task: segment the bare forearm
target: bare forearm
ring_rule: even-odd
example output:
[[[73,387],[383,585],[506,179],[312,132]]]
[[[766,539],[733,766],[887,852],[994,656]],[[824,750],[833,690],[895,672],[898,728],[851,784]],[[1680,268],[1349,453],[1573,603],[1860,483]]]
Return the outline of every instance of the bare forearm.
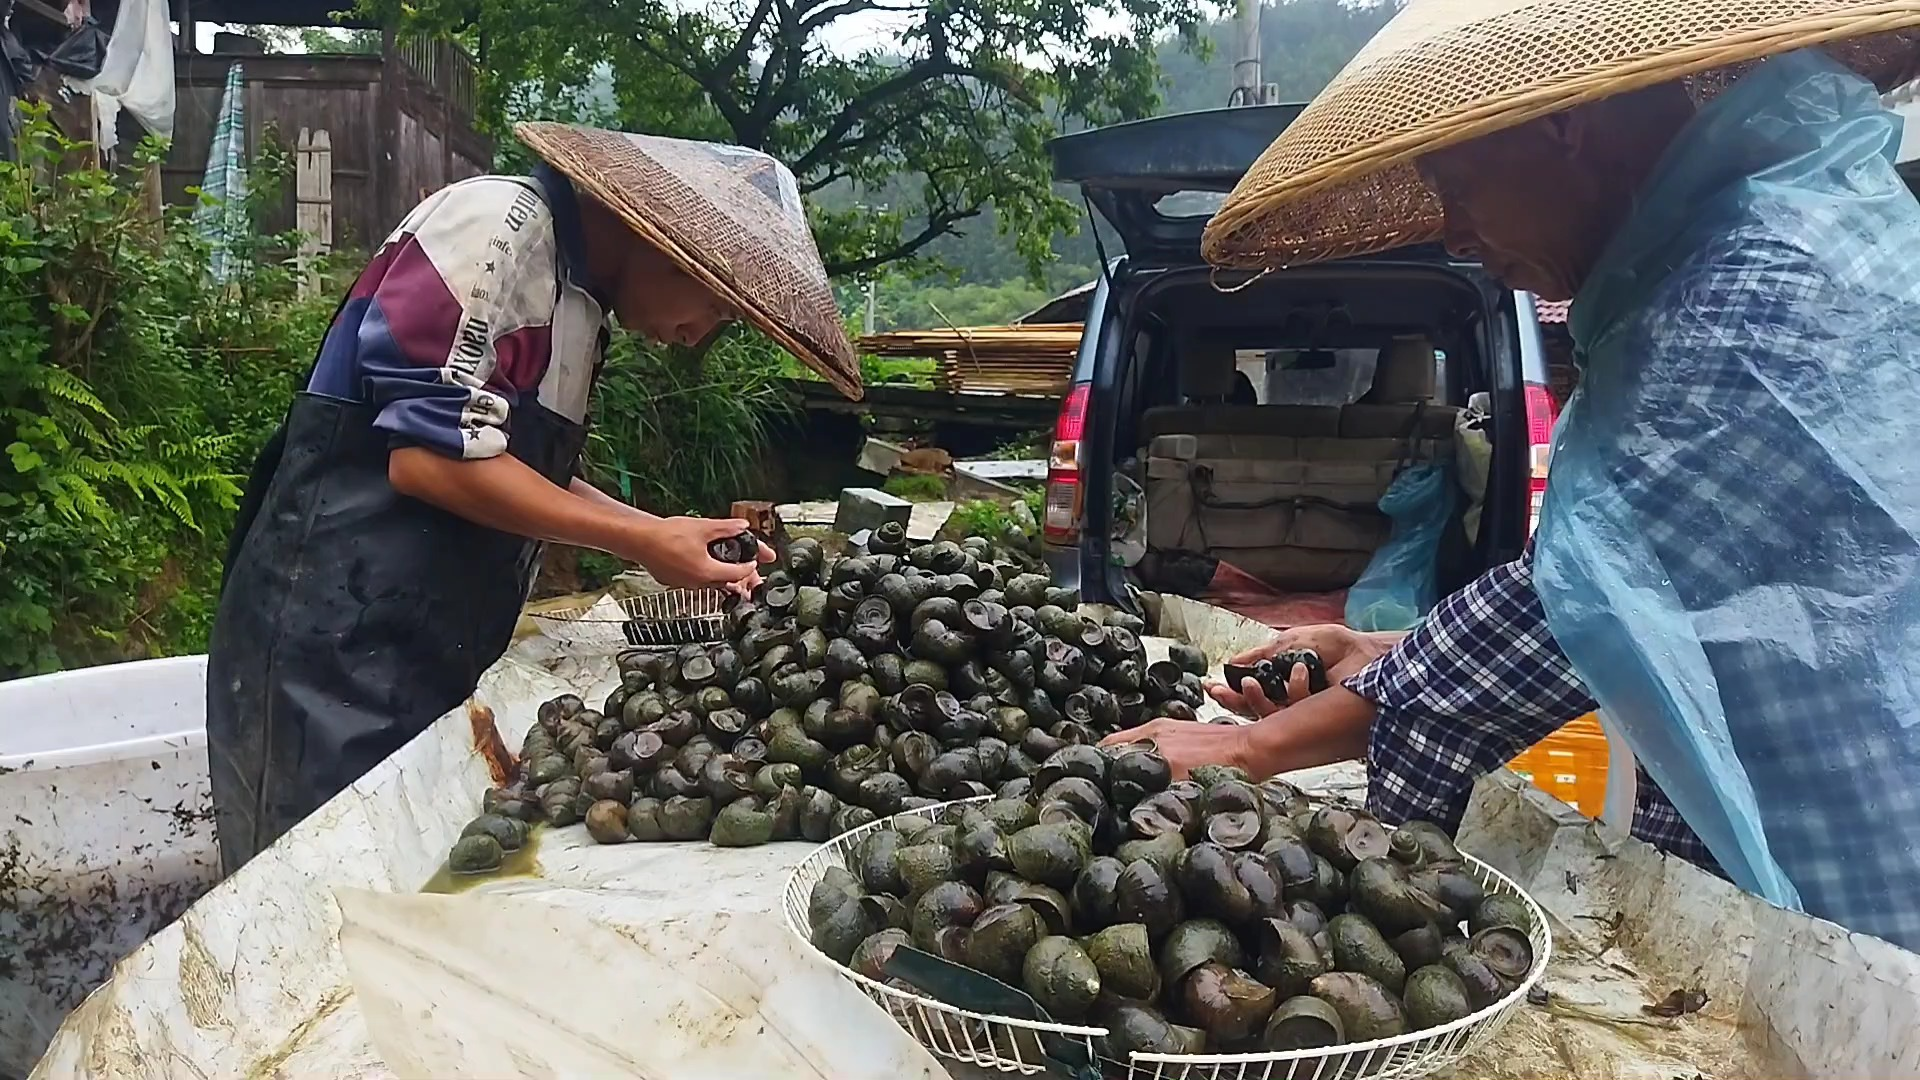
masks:
[[[628,504],[602,491],[584,479],[575,476],[567,490],[574,495],[589,502],[604,506],[613,510],[651,520],[657,520],[655,516]]]
[[[618,553],[634,524],[612,500],[589,500],[554,484],[509,454],[481,460],[456,460],[426,449],[412,447],[393,450],[389,460],[389,480],[397,491],[429,503],[469,521],[515,535]]]
[[[1362,757],[1366,753],[1370,729],[1377,711],[1373,703],[1342,686],[1334,686],[1278,713],[1262,719],[1246,729],[1242,767],[1257,778]]]

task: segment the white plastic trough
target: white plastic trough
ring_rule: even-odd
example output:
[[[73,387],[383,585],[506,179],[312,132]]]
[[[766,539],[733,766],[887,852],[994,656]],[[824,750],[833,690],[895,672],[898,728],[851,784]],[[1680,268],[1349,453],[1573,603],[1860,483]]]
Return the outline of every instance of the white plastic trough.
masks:
[[[449,919],[494,918],[488,900],[506,897],[580,911],[608,928],[659,928],[665,921],[716,914],[773,920],[785,873],[811,849],[800,843],[733,851],[700,844],[595,845],[576,827],[543,834],[531,877],[500,879],[459,898],[410,897],[440,864],[490,778],[475,744],[476,719],[496,719],[509,744],[518,742],[540,701],[564,689],[601,696],[613,683],[610,665],[557,656],[550,640],[525,639],[481,679],[474,706],[454,710],[130,955],[63,1025],[32,1075],[53,1080],[134,1076],[330,1076],[372,1080],[400,1075],[556,1076],[552,1055],[520,1062],[478,1046],[549,1046],[573,1033],[556,1019],[605,1000],[605,985],[594,979],[543,983],[546,1017],[523,1011],[517,986],[495,986],[500,947],[488,933],[448,933]],[[1480,782],[1460,842],[1519,883],[1547,909],[1556,941],[1543,1004],[1522,1008],[1489,1048],[1443,1080],[1515,1080],[1800,1077],[1817,1080],[1920,1077],[1920,956],[1819,920],[1774,908],[1687,864],[1611,832],[1506,772]],[[352,895],[375,916],[388,911],[384,940],[412,958],[408,983],[430,994],[392,994],[392,976],[349,973],[341,938],[363,924],[344,911],[352,889],[399,896]],[[1215,664],[1268,632],[1222,610],[1168,597],[1157,615],[1160,632],[1199,644]],[[611,955],[563,935],[540,938],[547,971],[587,971]],[[1292,776],[1309,789],[1355,794],[1364,781],[1350,765]],[[1642,1011],[1680,988],[1705,992],[1706,1008],[1674,1020]],[[650,1046],[643,1026],[606,1046]],[[995,1075],[952,1064],[954,1080]],[[626,1075],[673,1075],[628,1066]]]
[[[214,883],[218,865],[205,750],[205,657],[195,656],[112,665],[0,683],[0,1075],[26,1075],[66,1015],[106,979],[115,963],[174,920]]]

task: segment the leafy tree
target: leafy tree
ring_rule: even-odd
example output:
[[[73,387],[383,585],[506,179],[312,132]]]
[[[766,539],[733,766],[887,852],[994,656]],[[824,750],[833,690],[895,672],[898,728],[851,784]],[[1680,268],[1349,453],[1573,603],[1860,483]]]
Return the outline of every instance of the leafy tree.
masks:
[[[269,25],[245,25],[236,27],[237,31],[264,43],[270,51],[286,53],[345,54],[375,54],[381,51],[382,37],[380,30],[364,28],[312,27],[289,27]]]
[[[1148,115],[1158,105],[1155,40],[1171,29],[1191,30],[1214,0],[729,0],[706,7],[650,0],[368,0],[369,7],[409,28],[485,37],[488,52],[481,86],[483,122],[497,133],[515,118],[585,106],[601,69],[613,75],[612,121],[625,128],[735,143],[766,151],[788,163],[809,195],[836,185],[897,192],[881,209],[873,199],[838,207],[812,201],[815,231],[831,274],[852,276],[926,259],[929,246],[993,208],[997,228],[1011,238],[1017,255],[1035,274],[1051,258],[1054,235],[1072,230],[1080,208],[1050,187],[1045,140],[1068,124],[1102,123]],[[885,48],[835,48],[878,18],[889,29]]]
[[[1036,284],[1023,277],[1014,277],[994,283],[968,281],[952,285],[925,284],[894,276],[879,282],[876,306],[876,328],[884,330],[1003,324],[1036,309],[1060,293],[1091,279],[1095,271],[1089,266],[1056,264],[1049,272],[1046,283]]]
[[[1056,234],[1053,244],[1055,261],[1037,285],[1008,239],[996,227],[992,208],[928,246],[926,253],[948,271],[952,284],[909,274],[887,274],[879,284],[876,323],[884,329],[1001,322],[1032,309],[1048,298],[1091,279],[1102,250],[1111,257],[1124,248],[1112,231],[1102,229],[1098,249],[1084,219],[1078,232]],[[1262,22],[1263,77],[1279,86],[1282,100],[1304,101],[1312,97],[1399,8],[1401,0],[1282,0],[1265,5]],[[1224,18],[1203,23],[1197,30],[1198,48],[1178,39],[1162,40],[1155,51],[1164,95],[1160,114],[1224,107],[1232,84],[1233,21]],[[851,190],[827,189],[816,197],[837,207],[858,198]],[[906,180],[902,177],[870,198],[884,199]],[[1056,185],[1057,193],[1077,203],[1077,191]],[[859,298],[849,294],[849,311]]]

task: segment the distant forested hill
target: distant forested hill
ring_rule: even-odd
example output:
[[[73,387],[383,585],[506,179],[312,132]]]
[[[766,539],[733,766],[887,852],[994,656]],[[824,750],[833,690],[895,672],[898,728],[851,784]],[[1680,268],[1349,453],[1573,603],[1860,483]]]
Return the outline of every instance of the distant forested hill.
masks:
[[[1039,285],[1030,281],[1011,243],[997,232],[990,212],[963,226],[964,233],[937,241],[930,251],[951,271],[951,281],[891,279],[879,283],[876,323],[883,328],[935,326],[945,323],[996,322],[1033,309],[1046,298],[1090,278],[1098,262],[1092,236],[1084,223],[1078,233],[1056,237],[1054,248],[1058,261]],[[1285,0],[1265,6],[1262,21],[1263,80],[1278,85],[1282,100],[1308,101],[1398,9],[1399,0],[1372,3],[1347,0]],[[1235,26],[1224,19],[1201,28],[1202,48],[1192,51],[1171,40],[1158,50],[1163,78],[1161,114],[1223,107],[1231,90]],[[862,197],[850,191],[822,192],[827,199],[853,201]],[[1119,252],[1117,239],[1103,231],[1102,238],[1109,256]],[[863,196],[871,202],[886,202],[884,191]],[[1064,188],[1062,194],[1077,201],[1077,192]]]

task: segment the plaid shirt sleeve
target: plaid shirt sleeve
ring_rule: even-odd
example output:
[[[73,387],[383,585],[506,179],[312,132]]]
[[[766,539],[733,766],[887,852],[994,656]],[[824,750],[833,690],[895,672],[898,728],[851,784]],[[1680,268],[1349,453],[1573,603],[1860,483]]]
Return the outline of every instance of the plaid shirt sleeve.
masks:
[[[1595,703],[1548,631],[1544,611],[1532,585],[1531,545],[1520,560],[1493,569],[1442,603],[1392,651],[1346,681],[1346,688],[1375,703],[1379,710],[1369,738],[1369,807],[1375,815],[1390,823],[1422,818],[1455,829],[1464,814],[1473,783],[1573,719],[1595,710]],[[1632,832],[1647,842],[1718,872],[1708,853],[1671,804],[1641,770]]]

